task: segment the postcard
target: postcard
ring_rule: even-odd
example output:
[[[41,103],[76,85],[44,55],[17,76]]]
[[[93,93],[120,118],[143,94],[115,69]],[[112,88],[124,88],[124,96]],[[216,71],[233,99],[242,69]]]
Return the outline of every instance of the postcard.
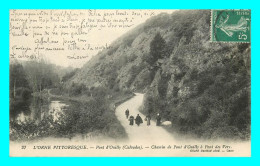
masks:
[[[135,9],[113,10],[88,9],[84,10],[9,10],[9,33],[9,64],[10,70],[9,95],[10,157],[17,157],[168,157],[251,157],[251,10],[241,9],[187,10],[139,10]]]

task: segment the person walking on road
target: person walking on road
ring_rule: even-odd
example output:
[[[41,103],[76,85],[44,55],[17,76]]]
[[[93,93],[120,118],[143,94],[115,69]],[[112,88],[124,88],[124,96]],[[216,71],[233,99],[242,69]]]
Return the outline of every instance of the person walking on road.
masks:
[[[143,121],[139,114],[138,113],[135,119],[135,123],[139,126],[142,122],[143,124]]]
[[[156,126],[160,126],[161,124],[161,117],[159,113],[158,112],[156,119]]]
[[[129,116],[129,112],[128,108],[125,112],[125,113],[127,120]]]
[[[131,115],[129,118],[130,123],[128,124],[132,126],[133,126],[134,122],[134,116]]]
[[[145,119],[146,122],[147,120],[147,126],[150,126],[151,117],[150,114],[148,114]]]

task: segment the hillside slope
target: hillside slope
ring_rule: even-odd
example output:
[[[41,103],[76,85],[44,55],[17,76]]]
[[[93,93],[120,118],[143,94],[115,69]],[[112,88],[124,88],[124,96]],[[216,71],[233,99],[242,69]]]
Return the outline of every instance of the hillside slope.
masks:
[[[65,85],[69,86],[73,83],[83,84],[89,87],[97,86],[106,87],[115,91],[126,90],[146,93],[143,112],[152,114],[161,113],[164,119],[172,121],[173,129],[185,133],[191,133],[198,136],[210,138],[225,137],[244,139],[250,138],[250,58],[250,52],[251,48],[250,44],[228,43],[214,43],[210,42],[210,10],[187,10],[185,11],[177,11],[172,14],[161,14],[150,19],[144,23],[115,41],[111,46],[111,49],[105,50],[101,52],[82,67]]]

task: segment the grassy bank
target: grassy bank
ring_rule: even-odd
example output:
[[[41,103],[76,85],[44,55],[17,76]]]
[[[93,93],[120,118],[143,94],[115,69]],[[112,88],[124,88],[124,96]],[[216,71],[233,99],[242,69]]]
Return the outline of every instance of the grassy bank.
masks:
[[[53,93],[49,90],[45,90],[40,93],[33,94],[33,96],[41,97],[45,100],[57,100],[67,104],[68,106],[63,110],[63,114],[59,115],[58,119],[54,120],[52,115],[45,116],[41,121],[36,123],[34,120],[27,121],[23,123],[18,123],[15,121],[10,122],[11,132],[10,136],[11,140],[28,140],[46,137],[50,136],[55,137],[71,138],[79,134],[83,136],[95,136],[117,140],[127,139],[127,135],[123,127],[118,120],[115,115],[114,111],[116,106],[134,96],[134,94],[127,92],[108,92],[104,90],[98,90],[90,96],[85,94],[77,96],[71,96],[64,94],[58,95]]]

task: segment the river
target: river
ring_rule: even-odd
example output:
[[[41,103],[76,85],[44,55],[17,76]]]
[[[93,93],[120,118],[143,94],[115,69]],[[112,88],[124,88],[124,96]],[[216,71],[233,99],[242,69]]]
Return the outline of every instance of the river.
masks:
[[[15,111],[10,111],[10,118],[11,120],[15,120],[19,123],[24,123],[30,121],[34,121],[38,123],[46,117],[50,115],[53,115],[51,116],[55,122],[59,117],[61,115],[68,105],[63,102],[55,100],[51,100],[50,98],[46,99],[43,99],[39,97],[31,97],[29,100],[23,101],[18,102],[14,105],[13,106]]]

